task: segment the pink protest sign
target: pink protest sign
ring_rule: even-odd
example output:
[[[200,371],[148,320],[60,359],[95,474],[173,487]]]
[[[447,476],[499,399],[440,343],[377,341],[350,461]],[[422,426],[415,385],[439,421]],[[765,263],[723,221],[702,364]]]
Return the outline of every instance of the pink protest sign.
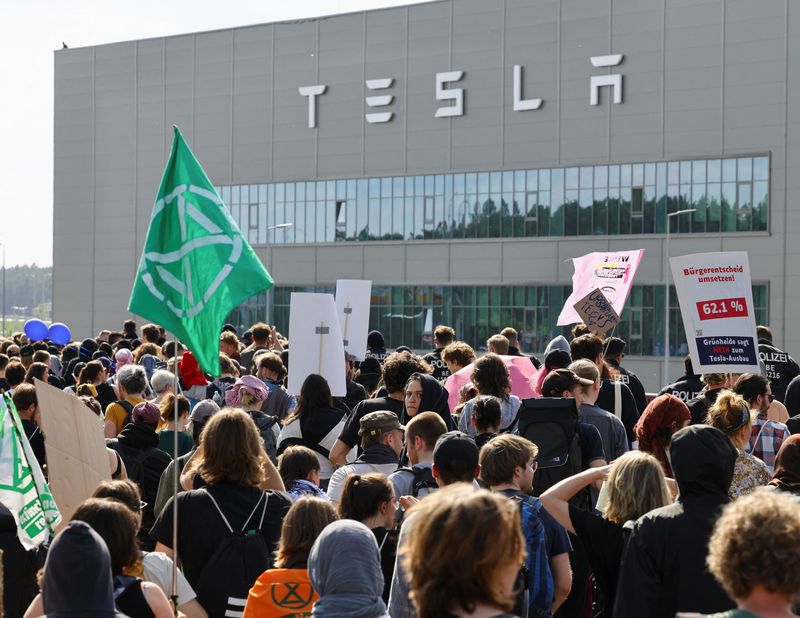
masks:
[[[521,356],[500,356],[508,369],[511,382],[511,393],[522,399],[531,398],[537,396],[533,389],[533,384],[537,372],[529,357]],[[450,375],[447,379],[444,386],[449,395],[448,401],[451,412],[459,403],[458,396],[459,390],[470,382],[472,372],[474,367],[473,363]]]
[[[573,289],[556,323],[560,326],[581,322],[581,318],[573,306],[589,294],[592,290],[600,289],[620,316],[635,275],[644,253],[644,249],[615,252],[595,252],[573,259],[575,271],[573,277]]]

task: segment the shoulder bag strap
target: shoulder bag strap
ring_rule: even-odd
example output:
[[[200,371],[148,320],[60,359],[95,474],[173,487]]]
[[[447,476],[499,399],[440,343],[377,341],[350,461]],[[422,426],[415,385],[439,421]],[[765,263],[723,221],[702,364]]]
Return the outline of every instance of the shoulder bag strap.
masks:
[[[622,411],[622,395],[621,382],[614,380],[614,392],[615,396],[614,409],[614,413],[617,418],[621,419]]]
[[[755,449],[755,447],[758,443],[764,429],[769,421],[767,418],[763,424],[762,424],[760,429],[757,435],[755,440],[750,443],[745,450],[746,453],[751,454]]]
[[[267,496],[266,492],[262,491],[260,497],[244,524],[240,532],[245,532],[250,521],[253,516],[261,503],[262,499]],[[260,523],[259,526],[260,531],[265,515],[267,503],[267,500],[265,500]]]
[[[233,529],[228,520],[220,508],[217,502],[211,494],[204,488],[200,490],[207,495],[212,502],[214,506],[224,522],[229,531],[229,532],[233,533]]]

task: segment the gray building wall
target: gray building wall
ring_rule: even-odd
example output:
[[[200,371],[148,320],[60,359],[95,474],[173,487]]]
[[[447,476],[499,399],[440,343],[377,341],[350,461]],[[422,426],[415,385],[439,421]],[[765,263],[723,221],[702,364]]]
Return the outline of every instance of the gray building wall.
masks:
[[[800,200],[800,2],[745,0],[443,0],[412,6],[55,52],[54,319],[67,323],[79,337],[121,324],[171,138],[171,124],[178,124],[212,181],[218,185],[462,171],[477,171],[766,153],[771,155],[770,232],[672,236],[671,255],[732,249],[749,251],[754,282],[769,282],[770,321],[779,343],[798,353],[800,342],[800,248],[792,241],[800,230],[800,214],[786,207]],[[595,250],[646,247],[638,283],[664,283],[664,235],[637,236],[354,243],[255,248],[280,285],[330,283],[339,277],[368,277],[381,284],[569,283],[572,266],[563,260]],[[589,77],[610,71],[591,67],[590,56],[623,53],[624,104],[613,105],[605,88],[599,106],[589,106]],[[434,79],[436,71],[464,70],[465,116],[435,119]],[[364,79],[394,77],[391,123],[372,125],[365,122]],[[524,65],[524,96],[545,99],[539,111],[512,111],[513,64]],[[318,98],[317,129],[307,128],[307,99],[297,94],[299,85],[328,84],[328,91]],[[658,358],[630,362],[653,388],[661,381]]]

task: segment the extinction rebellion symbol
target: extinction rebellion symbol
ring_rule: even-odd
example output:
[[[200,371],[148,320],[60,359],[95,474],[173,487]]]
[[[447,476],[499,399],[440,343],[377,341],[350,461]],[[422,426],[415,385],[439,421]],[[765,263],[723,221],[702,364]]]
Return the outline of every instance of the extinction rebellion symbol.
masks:
[[[205,215],[198,206],[205,201],[210,202],[227,216],[222,202],[214,192],[194,185],[181,184],[155,203],[151,226],[159,228],[164,236],[170,238],[175,250],[162,253],[149,251],[144,254],[141,278],[153,296],[164,302],[179,319],[192,318],[200,313],[239,260],[242,254],[242,236],[231,229],[227,233]],[[230,253],[225,264],[216,273],[204,268],[194,273],[190,263],[203,264],[213,263],[217,260],[203,260],[203,253],[216,245],[230,245]],[[202,252],[190,260],[189,256],[197,251]],[[179,230],[180,238],[175,234]]]

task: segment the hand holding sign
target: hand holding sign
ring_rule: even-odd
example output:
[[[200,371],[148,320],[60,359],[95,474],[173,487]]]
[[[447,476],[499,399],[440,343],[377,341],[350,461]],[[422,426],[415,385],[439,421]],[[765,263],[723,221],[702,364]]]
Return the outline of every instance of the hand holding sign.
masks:
[[[577,313],[593,333],[603,336],[610,330],[620,323],[621,319],[609,301],[600,289],[593,290],[583,298],[574,304],[574,308]]]

